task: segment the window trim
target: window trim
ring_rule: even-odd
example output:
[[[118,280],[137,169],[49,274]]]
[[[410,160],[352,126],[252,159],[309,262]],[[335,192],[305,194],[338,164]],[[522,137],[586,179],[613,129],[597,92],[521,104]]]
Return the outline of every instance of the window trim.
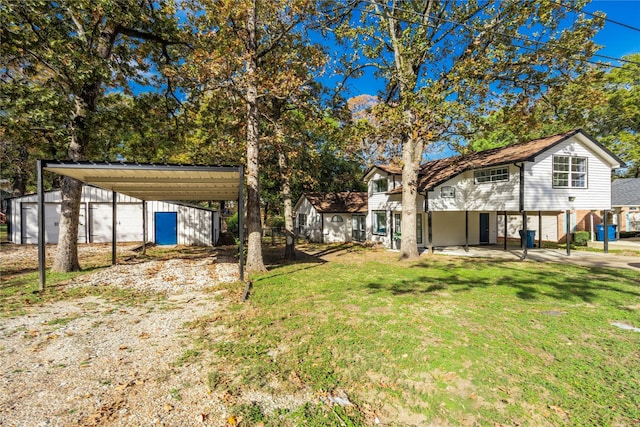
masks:
[[[552,188],[563,189],[588,189],[588,156],[576,156],[557,154],[552,156]],[[567,158],[569,161],[567,170],[556,170],[556,158]],[[574,161],[579,159],[584,160],[584,172],[577,172],[573,170]],[[574,178],[574,174],[584,175],[584,186],[573,186]],[[561,174],[566,175],[566,179],[567,185],[557,185],[556,174]]]
[[[387,192],[389,187],[389,183],[387,178],[380,178],[372,180],[372,193],[385,193]],[[384,190],[380,190],[380,184],[378,184],[382,181],[386,182],[385,183],[385,188]]]
[[[497,167],[486,169],[474,170],[474,184],[477,185],[485,184],[489,184],[497,182],[508,182],[510,179],[510,172],[508,166],[500,166],[502,167]],[[481,174],[483,175],[482,178],[488,177],[488,180],[484,181],[479,181],[478,179]],[[491,174],[496,171],[507,171],[503,174]],[[493,177],[503,176],[507,177],[503,179],[493,179]]]
[[[386,236],[387,232],[387,211],[383,210],[372,210],[372,234]],[[380,231],[379,223],[378,218],[378,214],[384,215],[384,231]]]
[[[331,218],[330,222],[333,223],[343,223],[344,221],[344,220],[341,215],[334,214]]]
[[[441,195],[440,193],[441,198],[455,198],[455,187],[453,186],[445,186],[441,187]],[[450,190],[450,193],[444,191],[446,190]]]

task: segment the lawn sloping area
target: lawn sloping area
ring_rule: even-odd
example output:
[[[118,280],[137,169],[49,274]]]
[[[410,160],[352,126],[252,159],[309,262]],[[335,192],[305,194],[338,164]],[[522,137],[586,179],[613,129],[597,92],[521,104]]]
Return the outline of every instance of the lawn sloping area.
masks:
[[[322,396],[346,395],[354,406],[306,406],[297,410],[270,411],[258,402],[252,402],[253,419],[245,414],[245,419],[272,425],[373,425],[377,419],[385,425],[628,425],[640,422],[640,333],[611,325],[616,321],[640,328],[640,282],[636,272],[543,263],[431,256],[412,263],[398,262],[395,254],[377,250],[350,250],[328,260],[316,259],[272,268],[269,273],[255,277],[250,301],[234,308],[230,318],[221,321],[234,330],[233,339],[213,344],[219,370],[227,379],[225,387],[252,389],[275,395],[311,389],[322,402]]]

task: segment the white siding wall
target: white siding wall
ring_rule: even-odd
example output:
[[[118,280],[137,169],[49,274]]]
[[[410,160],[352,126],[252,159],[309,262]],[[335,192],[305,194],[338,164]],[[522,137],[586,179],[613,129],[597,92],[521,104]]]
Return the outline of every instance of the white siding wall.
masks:
[[[164,202],[147,202],[147,240],[155,241],[154,212],[177,212],[178,230],[178,243],[186,245],[214,245],[219,237],[219,212],[188,206]],[[84,185],[80,210],[79,235],[78,241],[82,243],[101,242],[110,242],[112,234],[112,191]],[[15,243],[37,244],[37,195],[30,195],[11,199],[11,240]],[[121,242],[142,241],[142,205],[140,200],[121,194],[117,194],[117,240]],[[60,191],[45,192],[45,239],[47,243],[56,243],[59,235],[60,207],[61,198]]]
[[[321,216],[306,198],[303,197],[302,201],[298,203],[297,209],[295,211],[296,229],[301,237],[305,237],[309,239],[309,241],[316,242],[321,242],[322,238],[321,223]],[[300,229],[300,225],[298,222],[298,214],[305,214],[307,222],[305,226]]]
[[[574,137],[572,137],[538,156],[535,163],[527,165],[525,180],[525,210],[566,210],[611,209],[611,169],[603,160]],[[553,155],[587,157],[588,166],[587,188],[564,189],[553,188],[552,181]],[[568,200],[570,196],[576,199],[572,202]]]
[[[474,179],[474,171],[468,171],[455,177],[436,187],[429,195],[429,207],[435,211],[484,211],[519,210],[519,169],[512,165],[508,165],[509,173],[509,181],[475,184]],[[455,198],[442,197],[442,187],[452,186],[455,190]]]
[[[329,213],[324,214],[324,243],[339,243],[351,241],[351,214]],[[341,218],[343,222],[331,222],[334,216]]]
[[[558,212],[542,212],[542,240],[555,242],[558,241]],[[519,232],[522,228],[522,215],[507,215],[507,238],[520,238]],[[527,229],[536,231],[535,239],[537,241],[540,236],[539,223],[539,217],[537,213],[529,212],[527,216]],[[503,237],[504,233],[504,214],[497,214],[497,221],[498,236]]]

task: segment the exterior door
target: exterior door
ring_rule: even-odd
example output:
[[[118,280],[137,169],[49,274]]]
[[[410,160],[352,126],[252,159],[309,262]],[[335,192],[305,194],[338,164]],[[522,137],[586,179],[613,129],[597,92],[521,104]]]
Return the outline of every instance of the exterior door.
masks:
[[[161,245],[173,245],[177,244],[177,212],[155,212],[155,236],[156,244]]]
[[[480,213],[480,218],[479,225],[480,223],[479,238],[479,244],[490,244],[489,231],[489,213]]]
[[[352,215],[352,240],[359,242],[362,242],[366,240],[366,216],[362,215]]]

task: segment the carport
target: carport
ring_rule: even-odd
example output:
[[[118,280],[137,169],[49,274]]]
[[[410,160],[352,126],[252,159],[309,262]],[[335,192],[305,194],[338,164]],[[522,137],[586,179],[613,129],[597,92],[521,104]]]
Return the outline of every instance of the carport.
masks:
[[[243,208],[244,202],[243,187],[244,171],[242,166],[214,166],[145,164],[121,162],[82,162],[51,160],[37,160],[38,225],[38,250],[40,290],[44,290],[46,280],[45,257],[45,228],[43,174],[45,170],[81,181],[113,192],[112,237],[112,264],[116,259],[116,194],[120,193],[142,200],[144,211],[146,201],[228,201],[235,200],[238,204],[239,238],[240,242],[239,255],[239,264],[240,280],[244,282],[244,263]],[[143,248],[146,241],[146,227],[143,226]]]

